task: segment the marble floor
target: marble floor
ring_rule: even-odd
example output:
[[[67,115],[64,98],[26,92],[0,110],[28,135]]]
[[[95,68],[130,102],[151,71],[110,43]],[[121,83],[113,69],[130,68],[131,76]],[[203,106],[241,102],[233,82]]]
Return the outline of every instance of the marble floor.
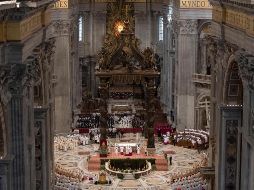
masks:
[[[200,154],[195,150],[188,149],[171,145],[166,145],[156,142],[156,153],[161,154],[174,151],[172,162],[172,165],[169,165],[168,171],[152,171],[149,175],[141,177],[137,180],[121,180],[116,177],[112,176],[106,176],[112,181],[112,185],[94,185],[92,181],[87,180],[83,181],[81,185],[82,189],[97,190],[132,190],[136,189],[141,190],[149,189],[166,190],[170,190],[170,184],[171,176],[179,172],[183,173],[191,169],[194,164],[201,161],[202,157],[202,153]],[[61,151],[55,151],[55,162],[61,165],[65,168],[75,170],[75,168],[79,168],[83,170],[87,176],[92,177],[97,179],[99,172],[91,172],[87,170],[87,160],[89,156],[96,155],[98,148],[98,144],[91,144],[84,146],[79,146],[73,150],[65,152]]]

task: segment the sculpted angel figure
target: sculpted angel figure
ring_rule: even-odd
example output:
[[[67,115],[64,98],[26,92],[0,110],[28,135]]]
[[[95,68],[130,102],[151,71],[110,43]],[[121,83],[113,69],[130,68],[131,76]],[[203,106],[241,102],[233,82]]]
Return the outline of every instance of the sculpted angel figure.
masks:
[[[102,69],[106,69],[105,59],[106,51],[103,47],[100,52],[98,54],[98,58],[99,68]]]
[[[151,69],[154,68],[155,68],[155,62],[153,50],[151,48],[147,47],[144,51],[143,53],[145,60],[146,67]]]

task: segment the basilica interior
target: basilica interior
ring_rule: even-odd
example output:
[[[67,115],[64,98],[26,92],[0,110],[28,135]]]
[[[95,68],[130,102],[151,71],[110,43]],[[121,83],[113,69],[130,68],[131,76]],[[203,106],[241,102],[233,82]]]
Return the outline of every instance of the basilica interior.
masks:
[[[184,190],[254,190],[254,0],[7,0],[0,0],[0,190]]]

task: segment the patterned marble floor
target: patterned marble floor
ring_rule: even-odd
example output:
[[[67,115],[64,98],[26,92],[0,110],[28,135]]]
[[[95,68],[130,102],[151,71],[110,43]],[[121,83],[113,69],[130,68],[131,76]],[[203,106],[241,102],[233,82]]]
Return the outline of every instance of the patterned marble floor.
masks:
[[[201,161],[202,155],[197,152],[196,150],[192,150],[180,147],[169,145],[164,145],[161,143],[156,143],[156,153],[161,153],[162,155],[164,151],[174,151],[175,153],[172,160],[172,165],[169,165],[169,170],[162,172],[156,171],[152,171],[148,176],[144,176],[137,180],[121,180],[116,177],[112,176],[107,177],[112,180],[112,184],[102,186],[98,185],[94,185],[91,181],[87,180],[81,183],[82,189],[97,190],[118,190],[123,189],[128,190],[132,190],[136,189],[141,190],[149,189],[164,190],[170,190],[170,184],[171,176],[176,173],[181,172],[183,173],[191,169],[194,163]],[[99,172],[91,172],[87,170],[87,159],[89,155],[93,155],[97,154],[98,144],[93,144],[84,146],[79,146],[74,150],[65,152],[59,151],[55,151],[55,162],[60,164],[66,168],[71,169],[79,168],[83,170],[86,175],[94,178],[98,178]]]

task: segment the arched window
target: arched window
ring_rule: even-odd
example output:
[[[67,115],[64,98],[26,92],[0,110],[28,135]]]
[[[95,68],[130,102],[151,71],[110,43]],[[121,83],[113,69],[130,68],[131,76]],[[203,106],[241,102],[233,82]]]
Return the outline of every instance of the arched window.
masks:
[[[78,25],[79,37],[79,41],[82,42],[83,40],[83,39],[84,33],[83,35],[84,31],[84,27],[83,29],[84,25],[84,23],[83,16],[80,16],[79,18]]]
[[[239,71],[237,63],[234,60],[230,65],[228,69],[225,86],[225,103],[231,105],[242,105],[243,97],[243,90],[242,81],[239,75]]]
[[[163,18],[161,15],[159,18],[159,41],[163,41]]]

